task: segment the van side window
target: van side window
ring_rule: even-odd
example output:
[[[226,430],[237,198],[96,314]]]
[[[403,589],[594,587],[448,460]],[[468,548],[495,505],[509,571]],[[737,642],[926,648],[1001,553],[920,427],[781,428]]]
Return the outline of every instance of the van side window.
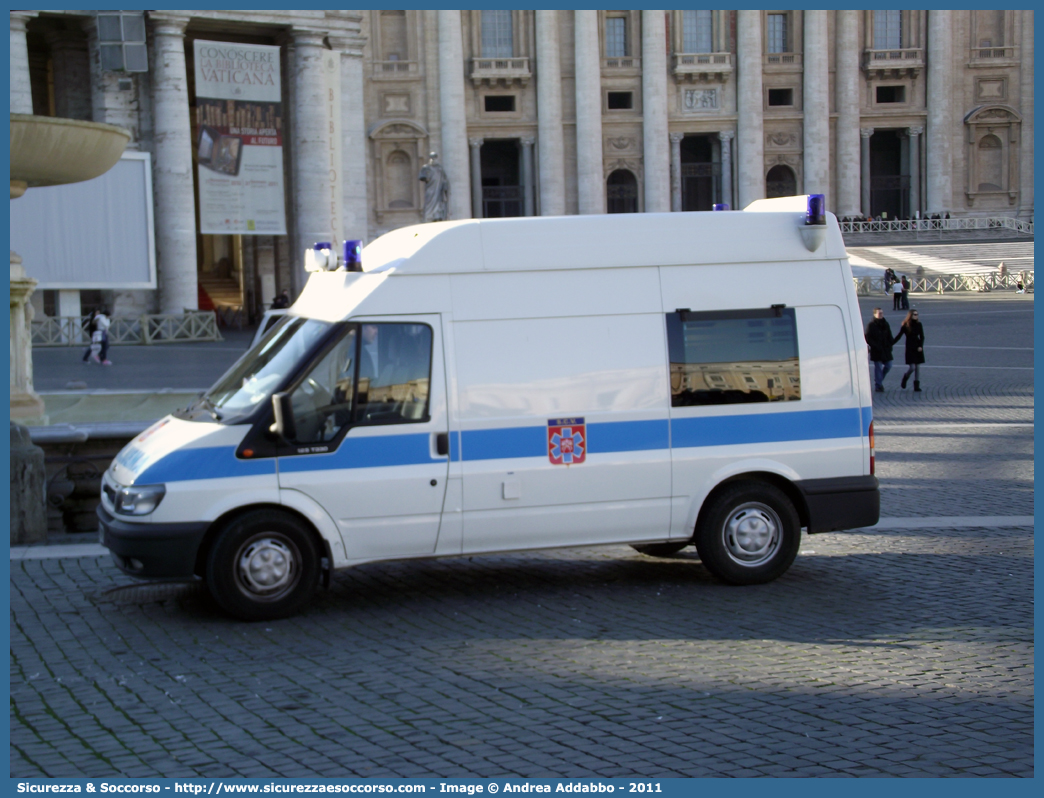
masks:
[[[426,421],[427,417],[432,351],[432,330],[427,325],[395,323],[365,324],[361,325],[356,421],[361,424],[381,424]]]
[[[666,314],[670,366],[671,398],[673,407],[800,400],[800,375],[795,312],[793,308],[760,308],[747,310],[698,312],[682,311]]]
[[[427,421],[432,348],[432,328],[422,324],[382,323],[350,325],[344,336],[316,364],[291,393],[292,405],[297,432],[295,444],[327,443],[336,440],[347,426],[412,423]]]
[[[343,338],[324,356],[291,393],[292,406],[297,432],[296,443],[320,443],[332,441],[351,421],[354,396],[355,362],[357,343],[357,328],[351,327]]]

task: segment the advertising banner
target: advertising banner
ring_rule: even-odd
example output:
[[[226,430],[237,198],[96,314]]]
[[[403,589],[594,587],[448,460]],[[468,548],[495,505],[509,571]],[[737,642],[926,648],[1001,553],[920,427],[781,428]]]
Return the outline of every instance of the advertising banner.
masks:
[[[274,46],[242,44],[196,40],[194,44],[195,68],[195,143],[197,155],[200,210],[200,232],[206,234],[245,234],[286,235],[283,159],[283,118],[279,48]]]

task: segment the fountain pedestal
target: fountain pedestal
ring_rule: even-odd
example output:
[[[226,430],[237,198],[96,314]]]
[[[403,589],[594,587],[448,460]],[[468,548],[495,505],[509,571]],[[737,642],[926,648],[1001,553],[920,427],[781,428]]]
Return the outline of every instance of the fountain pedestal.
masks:
[[[26,275],[20,256],[12,250],[10,260],[10,380],[10,417],[24,423],[46,423],[43,400],[33,389],[31,326],[34,311],[28,301],[38,281]]]

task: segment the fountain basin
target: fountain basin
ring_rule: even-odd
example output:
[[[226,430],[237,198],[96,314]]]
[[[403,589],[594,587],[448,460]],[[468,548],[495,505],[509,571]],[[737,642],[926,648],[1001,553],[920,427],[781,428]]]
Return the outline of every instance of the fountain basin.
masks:
[[[117,163],[131,137],[130,132],[117,126],[78,120],[11,113],[10,118],[10,164],[11,198],[19,197],[29,187],[53,186],[90,180],[103,174]]]

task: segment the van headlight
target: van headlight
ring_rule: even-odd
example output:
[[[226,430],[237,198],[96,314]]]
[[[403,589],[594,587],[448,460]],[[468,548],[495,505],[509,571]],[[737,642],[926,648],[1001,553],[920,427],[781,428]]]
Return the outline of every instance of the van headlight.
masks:
[[[165,494],[165,485],[133,486],[122,487],[115,489],[112,499],[115,512],[122,515],[139,516],[147,515],[155,510]]]

